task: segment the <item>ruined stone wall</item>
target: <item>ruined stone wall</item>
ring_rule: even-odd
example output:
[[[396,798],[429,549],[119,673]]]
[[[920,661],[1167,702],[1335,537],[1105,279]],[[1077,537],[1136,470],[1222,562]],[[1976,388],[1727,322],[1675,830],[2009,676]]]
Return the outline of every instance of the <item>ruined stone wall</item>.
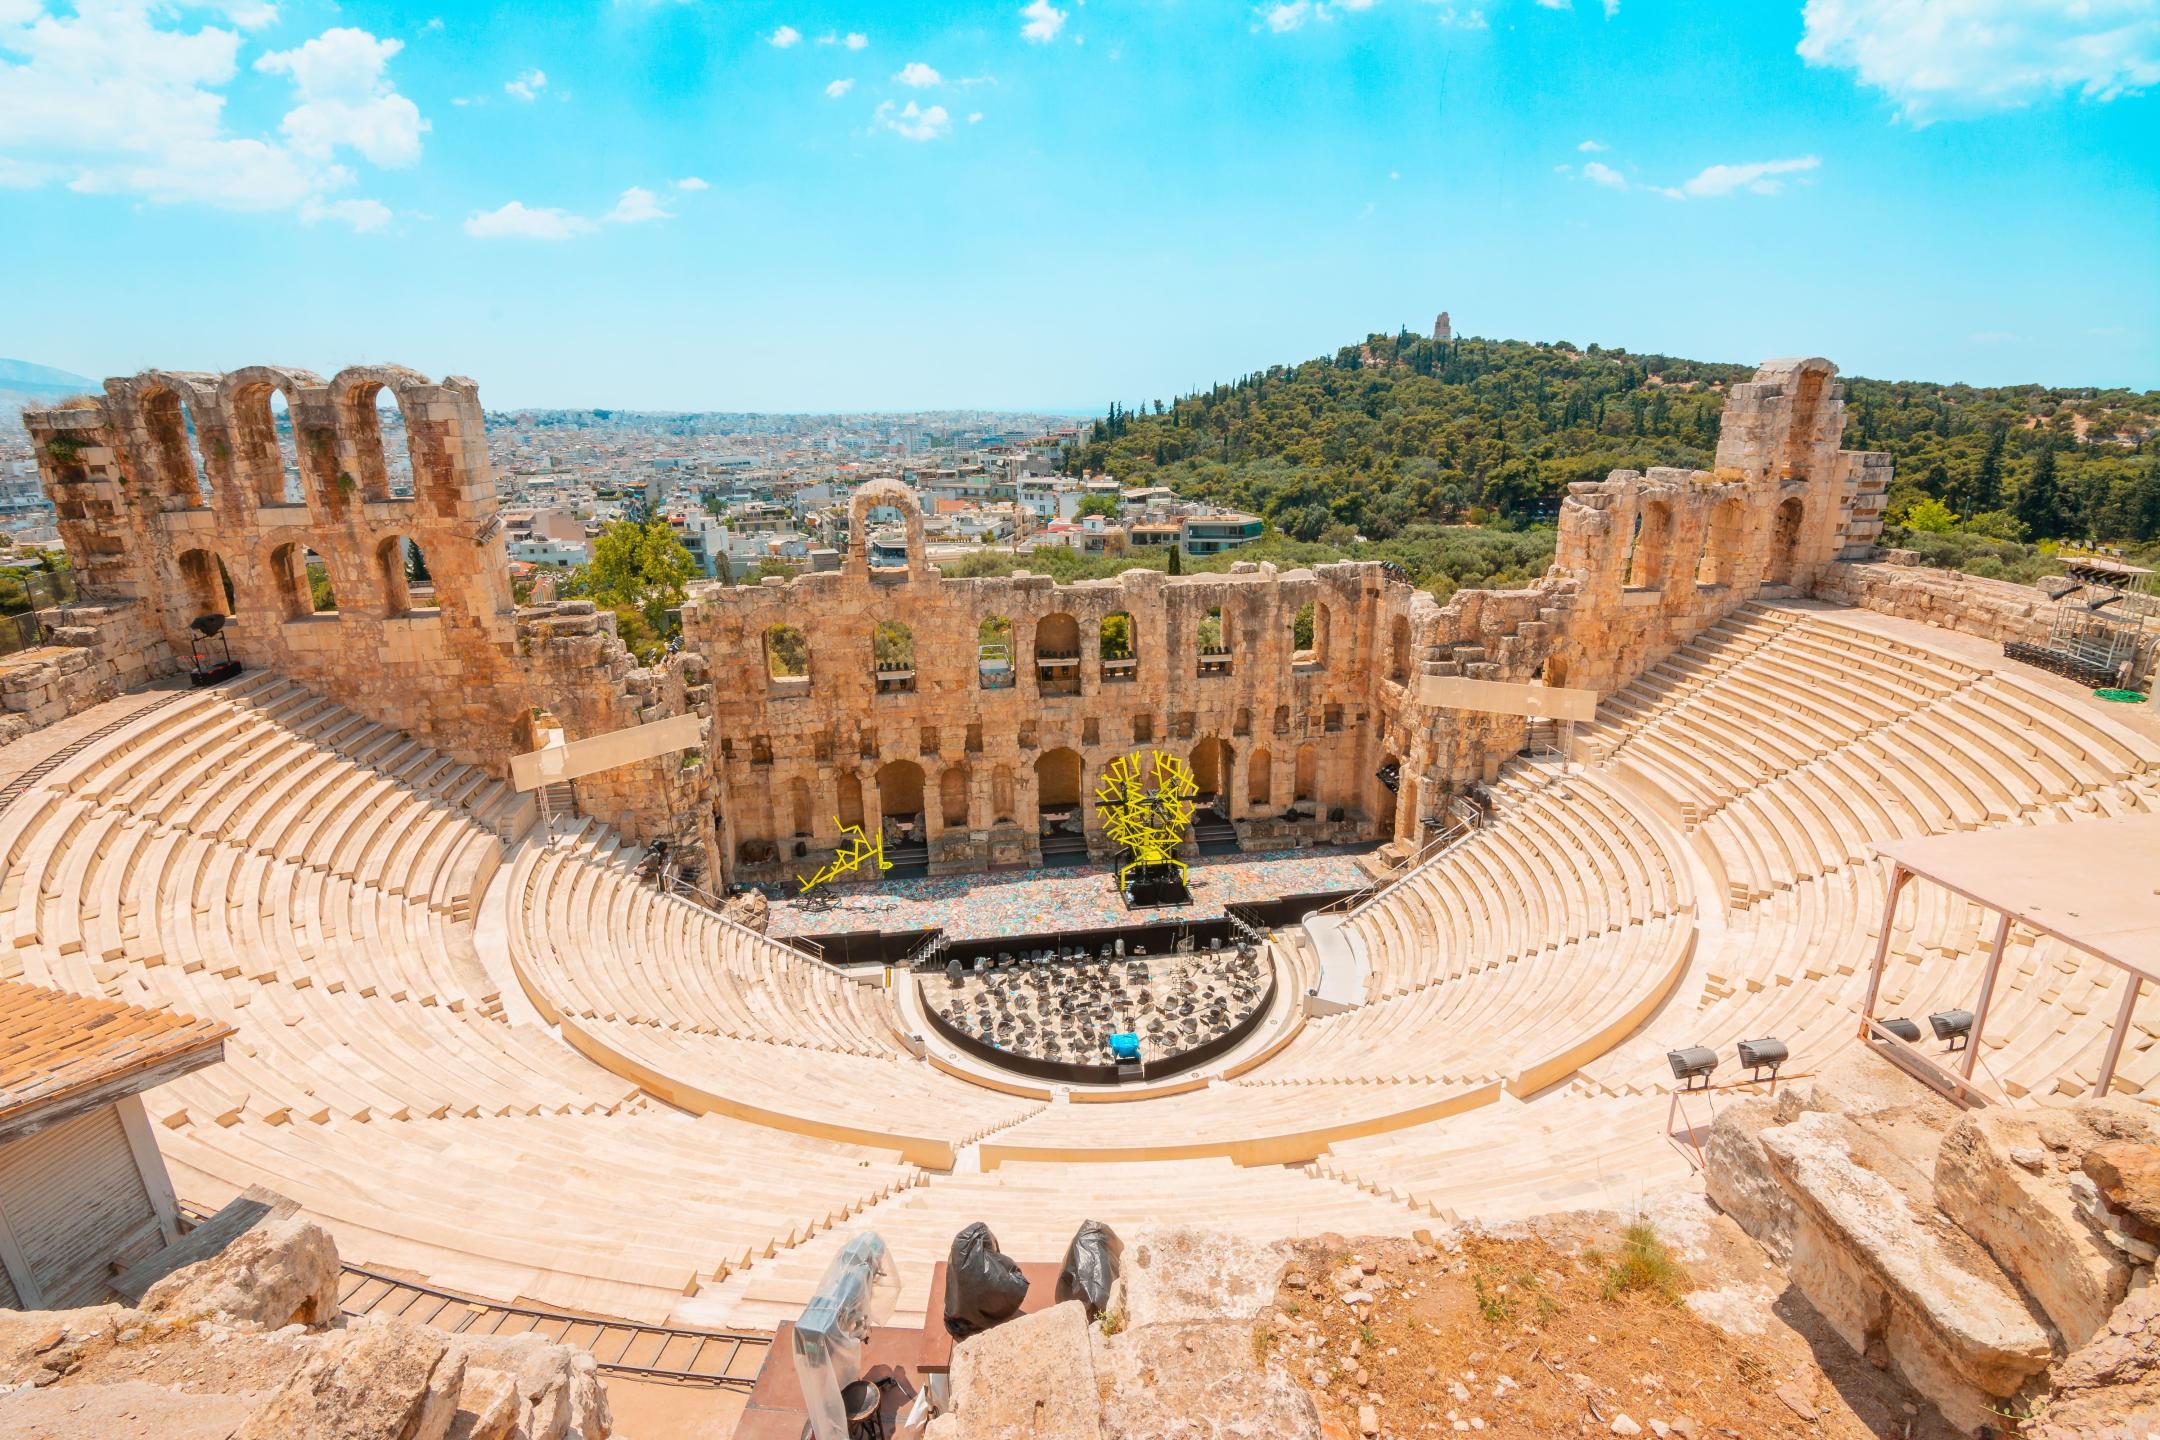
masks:
[[[1525,743],[1526,721],[1423,704],[1418,678],[1450,675],[1611,691],[1762,592],[1891,595],[1868,575],[1889,468],[1886,456],[1841,451],[1843,393],[1827,360],[1771,360],[1729,398],[1714,471],[1625,471],[1572,489],[1561,509],[1555,566],[1532,588],[1459,592],[1444,605],[1369,562],[1172,578],[1147,570],[1070,586],[1034,576],[946,581],[928,564],[913,492],[885,481],[856,492],[845,569],[742,588],[698,586],[685,608],[686,650],[660,668],[640,669],[589,603],[514,607],[476,386],[391,367],[357,367],[330,379],[262,366],[222,376],[154,372],[108,383],[105,399],[25,416],[89,604],[74,629],[103,686],[185,655],[194,616],[226,613],[234,651],[499,774],[545,716],[575,739],[689,710],[710,715],[708,748],[580,780],[581,807],[632,833],[701,843],[722,877],[773,879],[810,870],[835,850],[841,825],[919,814],[935,870],[1040,862],[1042,810],[1077,804],[1095,852],[1092,789],[1116,757],[1161,746],[1187,758],[1250,846],[1373,839],[1410,849],[1453,791],[1490,776]],[[415,486],[410,498],[390,494],[376,397],[387,392],[403,414]],[[903,514],[908,563],[888,572],[867,563],[868,512],[881,504]],[[915,658],[909,673],[875,671],[873,631],[883,622],[906,626]],[[287,397],[303,496],[289,501],[269,397]],[[1008,684],[986,677],[979,627],[993,615],[1010,620]],[[766,638],[774,625],[800,630],[809,673],[774,676]],[[329,567],[337,609],[316,614],[303,569],[310,550]],[[74,691],[24,680],[22,714],[65,708]],[[400,562],[407,538],[425,554],[433,593],[413,594]],[[1105,656],[1103,621],[1126,616],[1133,657]],[[1228,653],[1200,653],[1202,621],[1219,610]],[[1293,649],[1294,617],[1314,605],[1312,649]],[[1401,764],[1399,794],[1378,779],[1390,760]]]
[[[257,366],[223,375],[157,372],[107,382],[103,400],[25,414],[42,475],[86,597],[105,606],[91,649],[113,651],[131,643],[185,657],[197,616],[222,615],[231,652],[247,665],[285,672],[354,710],[500,775],[525,740],[536,707],[560,715],[571,739],[639,723],[683,703],[682,684],[637,667],[607,625],[543,610],[522,617],[513,603],[496,488],[476,385],[457,376],[438,383],[398,366],[353,367],[326,381],[308,372]],[[584,807],[641,837],[655,832],[683,798],[642,770],[580,784]],[[414,484],[409,498],[391,494],[377,399],[387,392],[403,417]],[[302,496],[286,498],[286,462],[270,406],[273,392],[285,396]],[[336,608],[316,611],[305,568],[310,552],[327,568]],[[432,589],[407,583],[404,541],[423,554]]]
[[[180,666],[163,638],[147,626],[141,606],[125,600],[52,608],[38,613],[52,644],[11,657],[0,679],[0,745],[176,671]]]
[[[1818,597],[2001,642],[2043,643],[2048,637],[2055,602],[2036,588],[1891,559],[1873,563],[1842,563],[1829,567],[1814,591]],[[1910,551],[1895,554],[1917,560]]]
[[[1389,620],[1412,596],[1370,562],[1280,573],[1272,565],[1240,566],[1231,574],[1171,578],[1148,569],[1068,586],[1025,573],[1002,579],[941,580],[924,559],[916,503],[905,488],[865,486],[855,505],[894,504],[907,519],[910,565],[879,572],[867,566],[860,523],[846,568],[743,588],[700,587],[684,610],[687,647],[711,659],[713,731],[731,855],[742,875],[806,873],[836,848],[840,824],[876,826],[882,814],[921,814],[935,870],[1040,861],[1040,812],[1080,802],[1090,848],[1102,853],[1091,797],[1104,768],[1123,755],[1160,748],[1191,760],[1203,792],[1213,793],[1251,845],[1392,835],[1393,795],[1374,777],[1390,753],[1391,734],[1374,700]],[[907,627],[915,659],[912,675],[876,674],[872,631],[883,622]],[[775,677],[766,642],[772,626],[795,626],[808,650],[807,676]],[[1010,670],[983,663],[982,624],[994,616],[1010,621]],[[1203,619],[1217,609],[1229,641],[1227,658],[1202,657],[1197,638]],[[1104,658],[1103,621],[1128,616],[1132,661]],[[1293,651],[1293,622],[1304,604],[1314,605],[1314,647]]]

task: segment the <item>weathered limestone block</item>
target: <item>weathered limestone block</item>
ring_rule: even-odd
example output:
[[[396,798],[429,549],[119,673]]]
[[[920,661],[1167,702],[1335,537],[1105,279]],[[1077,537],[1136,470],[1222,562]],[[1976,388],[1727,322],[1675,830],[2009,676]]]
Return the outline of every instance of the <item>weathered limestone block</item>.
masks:
[[[953,1351],[950,1371],[954,1414],[960,1422],[954,1434],[967,1440],[996,1440],[1024,1435],[1034,1440],[1102,1440],[1101,1407],[1084,1305],[1071,1300],[1031,1315],[1025,1315],[961,1341]]]
[[[153,1312],[214,1315],[273,1329],[296,1323],[313,1327],[331,1324],[338,1318],[339,1258],[333,1241],[326,1231],[298,1214],[268,1217],[241,1234],[211,1258],[177,1271],[155,1284],[144,1297],[142,1309]]]
[[[1955,1423],[1973,1427],[1985,1422],[1990,1402],[2015,1395],[2046,1367],[2052,1354],[2048,1334],[1982,1252],[1930,1223],[1887,1177],[1857,1161],[1853,1150],[1868,1144],[1846,1116],[1814,1111],[1785,1126],[1762,1130],[1759,1137],[1776,1176],[1794,1198],[1799,1216],[1792,1257],[1792,1280],[1854,1350],[1891,1364]]]
[[[448,1348],[466,1364],[466,1392],[472,1392],[478,1376],[482,1398],[494,1391],[494,1376],[508,1377],[513,1395],[510,1426],[502,1433],[514,1440],[606,1440],[612,1431],[612,1412],[592,1354],[572,1346],[551,1344],[532,1334],[508,1336],[454,1336]],[[475,1402],[461,1397],[460,1410],[479,1410]]]
[[[1705,1177],[1708,1197],[1756,1240],[1776,1263],[1785,1264],[1792,1256],[1796,1212],[1793,1200],[1772,1173],[1759,1136],[1763,1129],[1781,1123],[1774,1101],[1750,1100],[1726,1106],[1718,1112],[1705,1148]]]
[[[2160,1417],[2160,1285],[2147,1284],[2128,1297],[2114,1312],[2104,1330],[2067,1359],[2055,1372],[2053,1395],[2039,1418],[2023,1427],[2027,1440],[2147,1440]]]
[[[300,1435],[315,1440],[444,1440],[450,1429],[465,1368],[464,1356],[450,1356],[443,1335],[419,1326],[394,1323],[355,1325],[341,1345],[324,1346],[235,1433],[234,1440],[287,1440]]]
[[[1317,1440],[1322,1432],[1312,1397],[1281,1368],[1256,1361],[1250,1322],[1206,1321],[1150,1325],[1097,1340],[1096,1373],[1107,1393],[1101,1404],[1101,1433],[1105,1440]]]
[[[2074,1202],[2070,1184],[2087,1152],[2110,1140],[2151,1135],[2152,1124],[2123,1101],[2044,1111],[2015,1111],[1993,1106],[1967,1114],[1950,1131],[1937,1155],[1934,1196],[1939,1207],[1982,1245],[2029,1294],[2072,1349],[2098,1332],[2127,1292],[2131,1268],[2121,1253],[2103,1239]]]
[[[2099,1195],[2111,1211],[2128,1219],[2130,1232],[2148,1243],[2160,1243],[2160,1145],[2113,1139],[2087,1152],[2082,1163],[2083,1173],[2094,1182]]]

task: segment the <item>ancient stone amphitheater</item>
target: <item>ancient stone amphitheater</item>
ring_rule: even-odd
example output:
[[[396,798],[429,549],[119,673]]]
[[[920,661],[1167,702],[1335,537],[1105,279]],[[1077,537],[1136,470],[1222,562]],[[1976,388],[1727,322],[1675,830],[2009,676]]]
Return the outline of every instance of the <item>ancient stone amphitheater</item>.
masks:
[[[2000,656],[2046,623],[2037,594],[1883,562],[1874,548],[1886,461],[1839,450],[1843,402],[1828,363],[1775,361],[1731,394],[1715,471],[1618,473],[1567,497],[1554,569],[1533,589],[1431,598],[1369,563],[1087,584],[935,578],[905,492],[860,494],[846,570],[691,597],[684,652],[640,670],[589,606],[513,604],[476,387],[390,369],[144,375],[28,421],[87,595],[0,684],[18,738],[0,755],[0,976],[230,1023],[226,1060],[151,1093],[153,1129],[182,1200],[211,1209],[258,1182],[290,1196],[334,1232],[342,1255],[464,1292],[650,1321],[766,1327],[798,1310],[841,1239],[868,1225],[893,1245],[918,1318],[928,1269],[963,1223],[987,1219],[1009,1252],[1052,1258],[1082,1216],[1123,1226],[1200,1217],[1256,1235],[1404,1233],[1440,1215],[1501,1218],[1634,1198],[1693,1178],[1692,1151],[1668,1137],[1669,1048],[1779,1035],[1804,1069],[1853,1044],[1885,891],[1880,842],[1980,827],[2071,826],[2160,806],[2160,724]],[[1056,1091],[926,1040],[911,981],[849,972],[642,879],[637,863],[654,837],[702,855],[707,882],[776,877],[831,854],[840,822],[919,814],[936,872],[1042,858],[1040,819],[1136,744],[1209,750],[1231,822],[1252,842],[1379,841],[1397,873],[1346,910],[1274,932],[1275,1001],[1245,1044],[1197,1074],[1132,1090]],[[1976,1073],[2001,1100],[2040,1106],[2090,1092],[2123,973],[2016,929]],[[1882,1014],[1970,1006],[1993,918],[1942,890],[1918,889],[1891,927]],[[594,774],[541,805],[505,782],[511,754],[683,714],[705,718],[703,747]],[[1563,759],[1530,721],[1438,703],[1457,678],[1595,689],[1602,701]],[[242,677],[200,690],[174,679],[200,614],[223,614]],[[2160,1095],[2160,997],[2139,1003],[2116,1089]],[[862,540],[874,505],[896,505],[914,530],[907,569],[873,569]],[[912,625],[918,663],[901,687],[872,667],[869,629],[887,618]],[[1477,784],[1493,815],[1468,837],[1425,854],[1426,824]],[[1017,685],[985,685],[974,635],[987,615],[1010,616]],[[403,415],[414,493],[389,486],[376,398],[387,389]],[[809,675],[773,676],[761,637],[782,622],[808,635]],[[305,498],[287,500],[270,392],[289,403]],[[1100,651],[1099,620],[1129,615],[1134,666]],[[316,613],[299,565],[324,560],[341,606]],[[1328,966],[1356,976],[1345,1004],[1307,1004]],[[433,595],[407,590],[401,541],[425,548]],[[1229,638],[1196,664],[1198,622],[1214,612]],[[1293,651],[1289,616],[1313,602],[1315,645]]]

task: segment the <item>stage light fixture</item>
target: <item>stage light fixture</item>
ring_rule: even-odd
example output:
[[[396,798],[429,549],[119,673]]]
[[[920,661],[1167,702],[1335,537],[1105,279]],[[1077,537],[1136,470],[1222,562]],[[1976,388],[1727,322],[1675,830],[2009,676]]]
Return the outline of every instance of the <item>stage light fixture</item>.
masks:
[[[1908,1043],[1917,1043],[1921,1037],[1921,1032],[1917,1023],[1908,1018],[1898,1017],[1877,1022],[1880,1028]]]
[[[1683,1083],[1684,1088],[1693,1089],[1707,1086],[1711,1074],[1720,1062],[1715,1051],[1707,1047],[1695,1046],[1668,1052],[1668,1060],[1675,1078]]]
[[[1928,1019],[1936,1039],[1947,1042],[1947,1049],[1953,1051],[1963,1048],[1968,1043],[1974,1019],[1972,1011],[1959,1009],[1930,1013]]]
[[[1767,1069],[1774,1080],[1782,1064],[1789,1058],[1789,1049],[1784,1042],[1772,1036],[1737,1042],[1738,1063],[1754,1072],[1750,1078],[1760,1080],[1762,1070]]]

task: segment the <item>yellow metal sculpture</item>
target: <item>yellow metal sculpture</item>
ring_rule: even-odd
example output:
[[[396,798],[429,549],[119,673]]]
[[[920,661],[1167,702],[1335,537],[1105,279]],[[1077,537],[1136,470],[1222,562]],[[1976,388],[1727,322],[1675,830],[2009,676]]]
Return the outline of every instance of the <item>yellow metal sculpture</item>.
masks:
[[[1174,755],[1159,750],[1120,757],[1106,769],[1096,791],[1097,820],[1106,836],[1129,852],[1132,858],[1119,869],[1120,886],[1133,870],[1153,866],[1173,867],[1182,881],[1188,869],[1173,853],[1188,834],[1198,788],[1189,765]]]
[[[799,877],[800,893],[804,893],[857,870],[869,861],[874,861],[879,871],[892,869],[891,863],[884,858],[882,834],[874,840],[865,834],[862,826],[843,826],[835,816],[835,824],[849,843],[836,852],[831,862],[810,877]]]

